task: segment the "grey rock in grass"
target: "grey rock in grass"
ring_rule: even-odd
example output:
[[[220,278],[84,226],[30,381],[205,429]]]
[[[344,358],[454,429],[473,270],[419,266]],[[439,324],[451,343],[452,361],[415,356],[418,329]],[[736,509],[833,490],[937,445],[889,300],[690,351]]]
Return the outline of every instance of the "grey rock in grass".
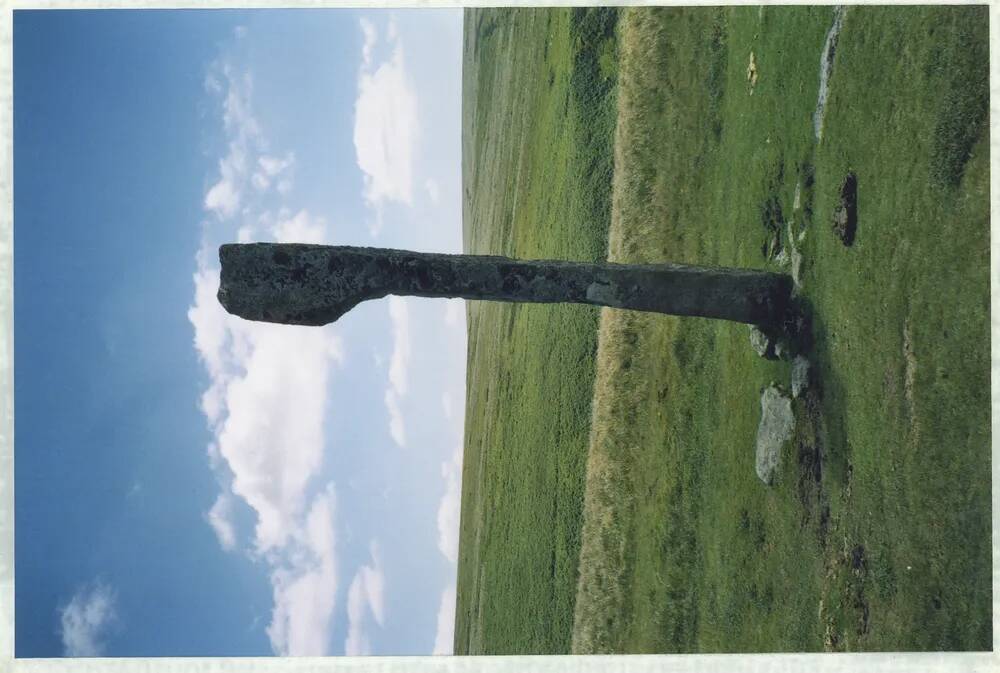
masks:
[[[791,390],[793,398],[799,398],[805,390],[809,387],[810,379],[810,364],[807,358],[801,355],[797,355],[792,362],[791,373]]]
[[[783,338],[779,338],[775,340],[774,347],[774,354],[777,359],[786,360],[790,357],[792,351],[791,346],[788,340]]]
[[[773,483],[774,476],[780,464],[782,452],[791,439],[794,431],[795,423],[790,399],[777,387],[772,385],[764,390],[761,397],[761,418],[758,428],[756,440],[756,473],[763,483],[769,485]]]
[[[754,351],[761,357],[768,359],[775,359],[774,348],[774,341],[757,326],[751,325],[749,329],[749,333],[750,343]]]

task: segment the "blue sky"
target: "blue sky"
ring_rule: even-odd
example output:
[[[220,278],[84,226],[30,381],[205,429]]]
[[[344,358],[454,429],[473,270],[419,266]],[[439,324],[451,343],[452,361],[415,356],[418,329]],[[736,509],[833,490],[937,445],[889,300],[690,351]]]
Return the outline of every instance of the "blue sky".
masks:
[[[461,251],[460,163],[461,9],[276,11],[18,11],[14,13],[15,471],[16,656],[183,656],[450,653],[452,648],[465,376],[465,309],[461,300],[387,299],[362,304],[332,326],[310,328],[250,323],[226,314],[217,303],[218,244],[231,241],[278,240]]]

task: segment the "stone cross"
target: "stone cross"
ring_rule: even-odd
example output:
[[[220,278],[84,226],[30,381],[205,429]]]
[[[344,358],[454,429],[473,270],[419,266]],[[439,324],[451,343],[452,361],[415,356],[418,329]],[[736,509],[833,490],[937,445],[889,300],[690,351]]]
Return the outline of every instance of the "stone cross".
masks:
[[[277,323],[318,326],[333,322],[362,301],[393,295],[460,298],[479,300],[554,303],[571,302],[684,316],[698,316],[758,325],[765,329],[779,328],[791,305],[792,279],[787,275],[761,271],[668,264],[623,264],[514,259],[496,256],[421,253],[402,250],[286,243],[225,244],[220,247],[221,275],[218,299],[228,312],[247,319]]]

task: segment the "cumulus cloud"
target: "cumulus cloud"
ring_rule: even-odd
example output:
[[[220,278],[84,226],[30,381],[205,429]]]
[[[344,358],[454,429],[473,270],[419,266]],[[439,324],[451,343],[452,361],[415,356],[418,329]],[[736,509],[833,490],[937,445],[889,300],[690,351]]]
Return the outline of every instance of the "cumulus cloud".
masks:
[[[441,462],[441,473],[445,483],[445,490],[440,501],[437,514],[438,546],[442,554],[452,563],[457,563],[458,553],[461,495],[461,483],[463,452],[459,443],[448,461]]]
[[[397,445],[406,446],[405,425],[400,405],[401,398],[406,395],[408,389],[409,367],[411,355],[411,342],[409,309],[405,299],[392,294],[387,301],[394,346],[389,365],[388,380],[389,384],[385,393],[385,402],[390,418],[390,434]]]
[[[333,485],[317,486],[325,448],[324,415],[332,370],[344,359],[341,341],[330,328],[306,328],[246,321],[226,313],[216,298],[219,281],[217,244],[228,240],[264,240],[329,243],[329,228],[324,220],[304,210],[263,211],[248,196],[279,178],[284,182],[294,162],[293,154],[271,154],[250,106],[250,76],[216,64],[206,80],[206,90],[224,98],[222,120],[228,142],[227,154],[220,162],[220,180],[206,192],[205,207],[216,215],[213,223],[202,223],[202,247],[195,259],[194,298],[187,315],[194,329],[194,345],[209,379],[200,401],[212,435],[208,448],[209,461],[226,487],[205,517],[224,549],[233,549],[239,542],[231,517],[235,506],[247,506],[255,517],[251,552],[268,565],[275,600],[268,632],[274,652],[287,655],[327,654],[337,584]],[[230,217],[240,207],[240,219]]]
[[[108,629],[116,620],[116,595],[112,588],[100,581],[96,581],[77,591],[68,604],[58,609],[60,620],[60,633],[66,657],[97,657],[103,654],[104,645],[102,641]]]
[[[282,158],[263,155],[258,158],[255,170],[251,178],[251,182],[258,191],[263,191],[268,189],[274,179],[280,176],[289,169],[294,163],[294,155],[290,153]]]
[[[251,323],[214,312],[196,303],[189,313],[197,333],[202,329],[214,330],[220,322],[226,331],[222,352],[203,352],[203,360],[211,373],[212,361],[220,366],[202,400],[202,407],[214,431],[217,450],[232,475],[232,492],[243,499],[257,514],[256,545],[260,551],[283,545],[296,517],[300,514],[307,485],[321,466],[324,443],[324,410],[331,366],[343,358],[339,340],[323,331],[260,323]],[[196,298],[207,293],[197,291],[198,281],[211,275],[202,271],[196,275]]]
[[[278,192],[285,193],[291,189],[291,181],[286,175],[294,164],[294,155],[289,153],[281,158],[264,153],[267,144],[251,107],[252,79],[249,73],[236,74],[230,65],[213,64],[205,78],[205,88],[207,92],[218,95],[225,91],[223,106],[223,123],[229,139],[227,153],[218,162],[219,177],[206,192],[203,204],[204,209],[213,213],[219,221],[233,218],[245,202],[249,186],[260,192],[265,191],[278,179]]]
[[[456,585],[450,585],[443,591],[438,611],[436,635],[432,655],[452,655],[454,650],[454,630],[456,610]]]
[[[334,526],[335,498],[333,484],[328,484],[327,488],[313,500],[303,527],[295,531],[295,553],[289,555],[272,573],[274,608],[267,632],[275,652],[282,656],[321,656],[329,654],[330,627],[337,594],[338,582],[335,554],[335,535]]]
[[[345,655],[354,656],[371,654],[370,641],[365,631],[366,615],[370,614],[379,626],[384,625],[384,575],[377,543],[373,540],[370,546],[371,563],[360,568],[351,583],[347,596],[348,633],[345,643]]]
[[[406,445],[406,439],[405,424],[401,408],[399,402],[399,396],[391,387],[385,391],[384,399],[389,416],[389,429],[390,435],[393,440],[398,446],[403,447]]]
[[[394,347],[390,362],[389,375],[389,381],[392,388],[400,395],[406,394],[408,386],[408,372],[411,353],[410,324],[408,304],[404,298],[393,295],[388,298],[388,308],[394,342]]]
[[[373,57],[373,51],[378,41],[377,31],[371,22],[362,18],[360,26],[363,34],[362,61],[358,79],[358,94],[355,104],[355,121],[353,137],[358,165],[363,174],[364,184],[363,194],[367,203],[376,210],[377,216],[371,234],[377,235],[381,220],[380,213],[384,203],[392,201],[411,205],[413,190],[413,158],[419,130],[417,115],[417,98],[406,71],[404,52],[397,32],[391,25],[386,37],[391,54],[387,61],[376,64]]]
[[[235,529],[231,520],[232,512],[232,500],[226,493],[220,493],[211,509],[206,514],[206,519],[215,533],[223,549],[229,551],[235,547],[236,537]]]
[[[307,211],[302,210],[292,217],[280,218],[274,226],[272,232],[276,241],[281,242],[314,243],[320,244],[328,241],[327,227],[324,219],[311,216]]]
[[[243,199],[243,187],[249,167],[249,155],[260,148],[262,140],[259,126],[251,111],[250,102],[252,80],[248,73],[238,77],[228,65],[216,66],[206,75],[205,88],[211,93],[220,93],[225,89],[226,93],[223,105],[223,122],[229,138],[228,153],[219,160],[219,178],[207,192],[204,198],[204,208],[213,213],[221,220],[229,219],[236,213]]]

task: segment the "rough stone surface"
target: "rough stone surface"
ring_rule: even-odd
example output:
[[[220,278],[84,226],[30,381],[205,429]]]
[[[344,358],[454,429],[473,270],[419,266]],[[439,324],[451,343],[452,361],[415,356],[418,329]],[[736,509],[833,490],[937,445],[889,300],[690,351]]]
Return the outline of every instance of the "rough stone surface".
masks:
[[[774,342],[758,327],[752,324],[749,329],[749,333],[750,343],[754,351],[761,357],[769,359],[774,359]]]
[[[793,351],[792,346],[788,339],[778,337],[780,338],[774,339],[774,354],[775,358],[785,360],[789,359],[791,356]]]
[[[810,381],[810,364],[807,358],[801,355],[797,355],[792,361],[791,374],[791,390],[793,398],[799,398],[805,390],[809,387]]]
[[[767,485],[772,484],[776,472],[780,465],[782,451],[789,443],[794,432],[795,422],[790,399],[780,389],[772,385],[764,390],[761,397],[761,418],[758,428],[756,440],[756,475]]]
[[[788,275],[760,271],[665,264],[639,265],[582,263],[550,260],[518,260],[505,257],[422,253],[402,250],[298,244],[252,243],[223,245],[220,249],[221,273],[218,300],[229,312],[247,319],[286,324],[321,325],[333,322],[360,302],[392,294],[431,297],[457,297],[480,300],[555,303],[572,302],[677,315],[707,317],[761,325],[778,325],[789,308],[792,281]]]

